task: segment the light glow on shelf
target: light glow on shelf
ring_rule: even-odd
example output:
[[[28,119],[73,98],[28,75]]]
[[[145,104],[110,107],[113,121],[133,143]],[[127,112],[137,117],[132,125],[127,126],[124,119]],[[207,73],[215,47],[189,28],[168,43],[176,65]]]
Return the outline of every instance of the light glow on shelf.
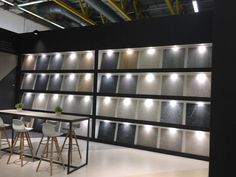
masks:
[[[129,98],[125,98],[123,101],[123,102],[125,106],[129,106],[131,103],[131,99]]]
[[[86,96],[85,95],[84,100],[86,103],[90,101],[90,96]]]
[[[179,47],[175,45],[175,46],[172,47],[172,50],[175,52],[179,51],[180,48]]]
[[[69,101],[71,101],[75,98],[74,97],[73,95],[69,95],[68,98]]]
[[[150,48],[147,50],[147,54],[150,55],[154,55],[156,51],[154,48]]]
[[[107,120],[102,121],[107,124],[111,122],[112,121]]]
[[[200,12],[199,11],[197,0],[192,0],[192,4],[194,9],[195,14],[196,13]]]
[[[168,103],[170,103],[171,107],[175,107],[177,105],[177,101],[176,100],[172,100]]]
[[[70,80],[74,80],[75,78],[75,74],[70,74],[69,77]]]
[[[108,50],[107,53],[108,57],[111,57],[113,54],[114,53],[113,50]]]
[[[42,59],[45,59],[47,55],[46,54],[42,54]]]
[[[198,102],[197,105],[199,107],[203,107],[204,106],[204,102]]]
[[[87,59],[91,59],[93,57],[93,53],[92,52],[88,52],[87,51],[86,56]]]
[[[145,78],[147,82],[153,82],[154,78],[154,74],[150,73],[146,75]]]
[[[169,131],[172,135],[176,134],[177,130],[176,128],[169,128]]]
[[[105,105],[107,105],[111,102],[111,98],[109,97],[105,97],[104,100]]]
[[[106,76],[107,79],[110,79],[112,75],[109,73],[107,73]]]
[[[91,79],[91,75],[92,74],[88,73],[86,74],[85,75],[85,80],[87,81]]]
[[[202,46],[198,46],[198,52],[201,54],[205,53],[207,48],[205,47],[207,46],[200,45]]]
[[[41,77],[45,77],[47,75],[43,73],[42,75],[41,73]]]
[[[74,52],[70,54],[69,58],[72,60],[74,60],[76,57],[76,53]]]
[[[174,73],[170,75],[172,81],[176,81],[178,79],[178,75],[175,73]]]
[[[126,79],[131,79],[132,75],[130,74],[126,74]]]
[[[153,100],[151,99],[146,99],[144,103],[147,108],[148,106],[148,108],[152,106],[153,104]]]
[[[127,49],[126,53],[129,55],[132,55],[133,54],[133,50],[131,49]]]
[[[198,140],[202,140],[204,138],[205,134],[204,132],[200,131],[196,131],[195,134]]]
[[[58,79],[60,75],[61,74],[55,74],[55,79]]]
[[[207,79],[207,78],[206,74],[201,73],[197,75],[196,78],[199,83],[203,84]]]
[[[61,57],[61,54],[60,53],[56,53],[55,58],[57,59]]]
[[[27,76],[27,79],[31,79],[32,78],[32,74],[27,74],[26,78]]]
[[[41,101],[45,98],[45,94],[41,93],[40,92],[38,99],[39,97],[39,101]]]
[[[128,127],[130,124],[131,123],[125,122],[123,123],[125,127]]]
[[[54,102],[55,101],[58,100],[59,96],[58,94],[54,94],[53,97]]]
[[[33,94],[31,93],[27,92],[26,95],[26,97],[29,97]]]
[[[28,55],[27,58],[27,60],[32,60],[33,59],[33,55]]]
[[[150,125],[145,125],[144,127],[146,132],[148,133],[152,130],[152,126]]]

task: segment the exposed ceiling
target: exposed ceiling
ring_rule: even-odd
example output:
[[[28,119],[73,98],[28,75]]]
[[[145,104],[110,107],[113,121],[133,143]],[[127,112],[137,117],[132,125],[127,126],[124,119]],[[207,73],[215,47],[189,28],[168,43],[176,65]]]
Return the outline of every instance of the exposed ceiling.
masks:
[[[93,25],[109,23],[115,23],[125,21],[137,20],[154,18],[164,16],[186,14],[194,13],[193,5],[191,0],[0,0],[0,7],[11,11],[25,17],[30,18],[46,25],[52,28],[67,28],[81,26]],[[214,6],[214,0],[194,0],[192,1],[197,1],[199,12],[213,10]]]

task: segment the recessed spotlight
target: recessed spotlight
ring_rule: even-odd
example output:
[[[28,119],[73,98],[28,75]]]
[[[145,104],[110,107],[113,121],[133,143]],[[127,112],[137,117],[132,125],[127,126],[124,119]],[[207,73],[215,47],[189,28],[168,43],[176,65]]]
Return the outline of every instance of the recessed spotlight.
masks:
[[[154,48],[150,48],[147,50],[147,54],[151,55],[155,54],[156,50]]]
[[[123,123],[125,127],[129,126],[131,124],[127,122],[125,122]]]
[[[131,99],[129,98],[125,98],[123,101],[123,102],[125,106],[129,106],[131,103]]]
[[[33,93],[28,93],[30,92],[26,93],[26,97],[30,97],[32,94]]]
[[[176,81],[178,79],[178,75],[175,73],[174,73],[170,75],[172,81]]]
[[[198,140],[202,140],[204,138],[205,134],[204,132],[200,131],[196,131],[195,134]]]
[[[154,74],[150,73],[146,75],[145,78],[147,82],[152,82],[154,79]]]
[[[69,101],[72,101],[74,97],[73,95],[69,95],[68,98]]]
[[[93,53],[92,52],[88,52],[87,51],[86,56],[87,59],[91,59],[93,57]]]
[[[39,35],[39,31],[38,30],[34,30],[33,33],[35,36]]]
[[[199,107],[203,107],[204,105],[204,103],[202,102],[198,102],[197,105]]]
[[[127,49],[126,53],[129,55],[132,55],[133,54],[133,50],[131,49]]]
[[[42,59],[46,58],[47,55],[46,54],[42,54]]]
[[[72,60],[76,58],[76,53],[72,52],[74,53],[71,53],[69,57],[71,58],[69,59],[73,59]]]
[[[152,130],[152,126],[150,125],[145,125],[144,127],[146,132],[150,132]]]
[[[33,55],[28,55],[27,58],[27,60],[32,60],[33,59]]]
[[[132,75],[130,74],[126,74],[126,79],[131,79]]]
[[[31,79],[32,78],[32,74],[27,74],[26,78],[27,76],[27,79]]]
[[[104,100],[104,102],[106,105],[110,103],[111,102],[111,98],[109,97],[105,97]]]
[[[177,105],[177,101],[173,100],[172,100],[168,103],[170,103],[171,107],[175,107]]]
[[[112,75],[109,73],[107,73],[106,76],[107,79],[111,78]]]
[[[102,122],[107,123],[105,124],[112,122],[108,120],[105,120]]]
[[[85,75],[85,80],[87,81],[91,79],[91,75],[92,74],[88,73],[86,74]]]
[[[201,54],[205,53],[207,48],[205,47],[207,46],[198,46],[198,52]]]
[[[42,75],[41,73],[41,77],[45,77],[47,75],[43,73]]]
[[[175,52],[179,51],[180,48],[178,46],[174,46],[173,48],[172,46],[172,50]]]
[[[70,80],[74,80],[75,78],[75,74],[70,74],[69,77]]]
[[[55,74],[55,79],[58,79],[60,76],[60,74]]]
[[[146,99],[144,103],[146,107],[151,107],[153,104],[153,100],[151,99]]]
[[[55,56],[56,59],[60,58],[61,56],[60,52],[59,54],[58,52]]]
[[[107,54],[110,58],[113,54],[114,53],[113,50],[109,50],[108,49]]]
[[[54,93],[53,98],[54,101],[58,99],[59,97],[59,95],[57,94],[55,94]]]
[[[90,96],[86,96],[85,95],[84,100],[86,103],[90,101]]]
[[[41,94],[43,93],[39,94],[39,98],[38,96],[40,102],[41,101],[44,99],[45,95],[46,94]]]
[[[172,134],[176,134],[177,130],[176,128],[169,128],[169,132]]]
[[[204,83],[207,79],[207,78],[206,74],[201,73],[197,75],[196,78],[199,83]]]

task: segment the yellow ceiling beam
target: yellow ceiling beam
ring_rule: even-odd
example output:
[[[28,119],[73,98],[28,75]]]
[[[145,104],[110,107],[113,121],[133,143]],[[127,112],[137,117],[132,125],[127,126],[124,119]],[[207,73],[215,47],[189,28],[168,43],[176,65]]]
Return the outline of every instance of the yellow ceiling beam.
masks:
[[[96,25],[96,23],[92,20],[82,14],[75,9],[70,6],[62,1],[60,0],[51,0],[60,6],[64,8],[80,18],[91,25]]]
[[[171,2],[169,1],[171,0],[165,0],[165,2],[171,14],[172,15],[176,15],[175,10],[174,12],[174,8]]]
[[[132,20],[120,6],[113,0],[107,0],[108,3],[115,9],[124,17],[126,21],[131,21]]]

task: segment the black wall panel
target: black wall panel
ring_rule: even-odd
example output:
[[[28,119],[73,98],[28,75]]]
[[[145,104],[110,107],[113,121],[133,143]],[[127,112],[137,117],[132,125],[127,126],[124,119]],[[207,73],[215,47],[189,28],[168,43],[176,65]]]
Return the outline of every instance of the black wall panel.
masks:
[[[117,85],[118,76],[112,76],[108,78],[106,76],[102,76],[101,80],[100,91],[102,93],[116,93],[116,89]]]
[[[114,53],[110,56],[107,55],[107,53],[103,53],[101,65],[101,69],[116,69],[117,67],[119,54],[120,53],[116,52]]]
[[[117,137],[116,141],[120,143],[129,144],[134,144],[135,135],[136,127],[135,125],[123,124],[119,124],[118,127]]]
[[[113,142],[114,140],[115,131],[116,125],[115,123],[105,122],[100,122],[98,135],[98,139],[105,141]]]
[[[46,90],[49,76],[47,75],[38,75],[36,80],[35,87],[34,89],[37,90]]]

